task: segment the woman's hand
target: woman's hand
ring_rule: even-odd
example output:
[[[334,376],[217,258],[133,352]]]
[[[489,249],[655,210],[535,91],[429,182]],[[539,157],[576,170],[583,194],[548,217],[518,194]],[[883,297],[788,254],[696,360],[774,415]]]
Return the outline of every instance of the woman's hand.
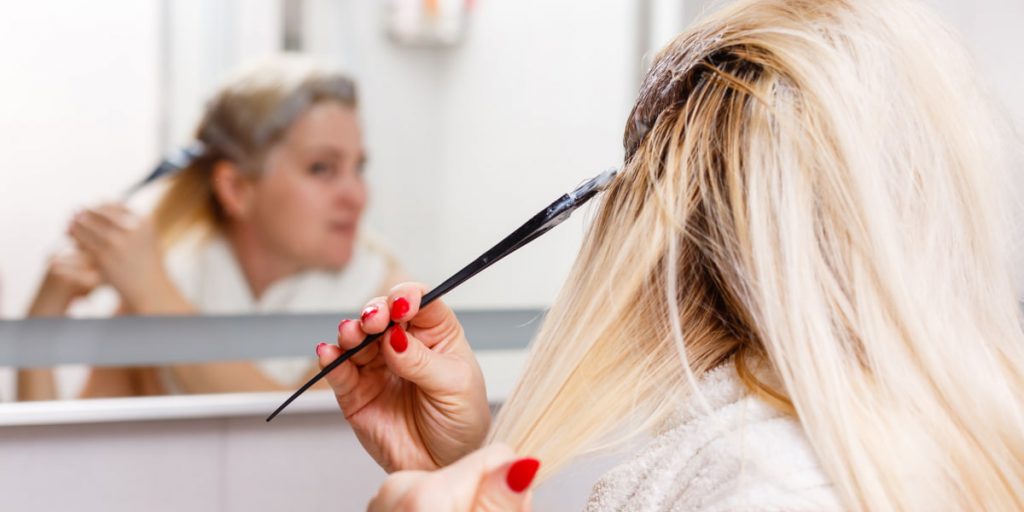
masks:
[[[74,217],[68,231],[80,249],[91,257],[104,279],[119,292],[126,310],[135,313],[177,313],[180,297],[165,271],[155,229],[149,217],[137,215],[121,204],[111,203],[84,210]]]
[[[475,452],[445,468],[434,472],[414,471],[402,471],[389,476],[368,507],[368,512],[519,512],[531,510],[530,493],[526,491],[532,482],[539,466],[539,462],[529,458],[517,458],[511,449],[503,445],[492,445]]]
[[[383,332],[391,319],[398,323],[378,340],[332,371],[326,378],[336,394],[338,403],[362,444],[373,458],[388,472],[413,469],[430,470],[446,466],[481,446],[489,427],[491,418],[482,373],[459,323],[451,309],[441,301],[436,301],[420,311],[419,305],[425,287],[418,284],[403,284],[395,287],[389,296],[371,300],[364,310],[360,321],[345,320],[339,325],[338,346],[321,344],[317,349],[321,368],[337,358],[342,352],[361,343],[366,335]]]
[[[102,278],[92,259],[80,251],[70,249],[59,252],[50,259],[45,276],[29,310],[29,316],[42,316],[63,315],[73,300],[89,294],[102,282]]]

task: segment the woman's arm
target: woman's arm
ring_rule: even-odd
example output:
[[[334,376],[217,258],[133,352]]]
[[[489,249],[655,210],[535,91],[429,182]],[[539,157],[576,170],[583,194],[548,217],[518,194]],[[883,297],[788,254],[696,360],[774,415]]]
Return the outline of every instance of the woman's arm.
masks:
[[[92,292],[101,282],[100,274],[89,257],[81,252],[74,250],[67,250],[54,255],[49,261],[45,275],[36,293],[27,313],[27,317],[65,316],[69,307],[75,300]],[[19,369],[17,373],[17,401],[41,400],[52,400],[57,398],[56,387],[52,370],[41,368],[37,369]]]
[[[52,400],[57,398],[54,379],[52,370],[46,369],[19,369],[17,372],[17,400],[22,401],[45,400]]]
[[[170,391],[164,386],[160,377],[160,367],[95,367],[90,370],[90,374],[85,386],[79,397],[86,398],[136,396],[145,396],[165,394]],[[145,315],[193,314],[196,310],[167,278],[162,282],[160,287],[154,288],[151,296],[143,297],[131,304],[123,301],[116,314],[122,315],[127,313]]]
[[[101,276],[94,263],[88,255],[78,250],[67,250],[54,255],[49,261],[46,273],[34,297],[27,314],[28,317],[51,316],[64,316],[68,308],[75,299],[86,296],[94,290],[101,282]]]
[[[245,361],[174,365],[169,368],[172,378],[181,388],[182,392],[193,394],[198,393],[223,393],[244,392],[291,391],[296,386],[283,386],[267,376],[251,362]],[[320,382],[312,389],[328,389],[326,383]],[[315,368],[302,378],[302,382],[316,374]]]
[[[159,369],[155,367],[95,367],[90,370],[90,375],[79,398],[103,398],[133,396],[149,396],[166,394],[166,390],[160,381],[158,373]]]

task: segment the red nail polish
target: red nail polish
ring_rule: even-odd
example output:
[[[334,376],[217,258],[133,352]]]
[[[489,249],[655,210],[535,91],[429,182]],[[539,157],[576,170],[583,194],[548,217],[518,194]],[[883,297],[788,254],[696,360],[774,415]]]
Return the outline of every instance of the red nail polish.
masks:
[[[537,459],[531,458],[524,458],[513,463],[508,472],[506,480],[509,487],[516,493],[520,493],[526,490],[532,482],[539,468],[540,463]]]
[[[409,312],[410,306],[408,300],[403,297],[399,297],[393,301],[391,308],[391,320],[396,322],[406,314]]]
[[[349,319],[345,319],[338,323],[338,333],[341,334],[344,327],[346,323],[350,321]]]
[[[390,344],[397,353],[402,353],[407,349],[408,341],[406,334],[400,327],[396,326],[391,328],[390,339]]]
[[[368,319],[372,318],[378,311],[380,309],[376,306],[369,306],[362,311],[361,318],[361,322],[365,323]]]
[[[328,344],[322,342],[318,344],[316,348],[316,353],[319,357],[321,354],[321,352],[323,348],[324,347]]]

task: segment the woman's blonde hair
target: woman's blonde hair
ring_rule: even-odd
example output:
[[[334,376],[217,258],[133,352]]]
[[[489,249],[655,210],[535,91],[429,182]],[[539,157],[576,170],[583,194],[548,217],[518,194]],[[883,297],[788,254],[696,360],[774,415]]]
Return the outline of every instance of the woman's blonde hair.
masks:
[[[211,182],[213,168],[219,160],[230,160],[247,173],[258,174],[267,151],[284,138],[289,127],[313,105],[326,101],[334,101],[355,109],[357,104],[355,84],[349,78],[320,66],[311,59],[294,54],[284,54],[261,60],[230,78],[208,104],[195,134],[204,149],[188,166],[173,177],[153,212],[154,221],[164,247],[171,245],[178,237],[195,226],[216,227],[223,219]]]
[[[797,416],[841,499],[849,508],[876,510],[1024,510],[1024,343],[1010,270],[1009,176],[999,125],[994,122],[967,55],[948,30],[916,2],[896,0],[747,0],[733,4],[680,35],[659,54],[645,80],[625,132],[626,163],[595,216],[573,270],[532,347],[526,372],[501,411],[491,436],[543,460],[548,473],[599,444],[663,420],[683,399],[697,399],[694,377],[722,364],[732,364],[751,391]]]

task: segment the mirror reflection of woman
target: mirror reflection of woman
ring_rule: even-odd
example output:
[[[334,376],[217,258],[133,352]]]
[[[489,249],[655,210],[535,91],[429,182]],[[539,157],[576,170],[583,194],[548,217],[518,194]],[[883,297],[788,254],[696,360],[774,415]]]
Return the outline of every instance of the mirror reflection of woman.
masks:
[[[151,215],[139,215],[120,203],[108,203],[76,213],[68,228],[76,250],[54,257],[31,309],[31,315],[63,314],[74,299],[87,295],[102,282],[110,285],[120,297],[119,313],[147,315],[207,313],[220,314],[354,310],[369,296],[382,294],[402,276],[396,260],[359,226],[369,196],[363,175],[366,158],[358,116],[355,85],[346,77],[323,70],[300,56],[281,56],[242,72],[221,89],[210,102],[195,134],[204,151],[185,169],[170,179]],[[113,396],[175,392],[197,393],[289,389],[312,374],[316,363],[308,359],[181,365],[165,368],[94,368],[82,394],[86,396]]]

